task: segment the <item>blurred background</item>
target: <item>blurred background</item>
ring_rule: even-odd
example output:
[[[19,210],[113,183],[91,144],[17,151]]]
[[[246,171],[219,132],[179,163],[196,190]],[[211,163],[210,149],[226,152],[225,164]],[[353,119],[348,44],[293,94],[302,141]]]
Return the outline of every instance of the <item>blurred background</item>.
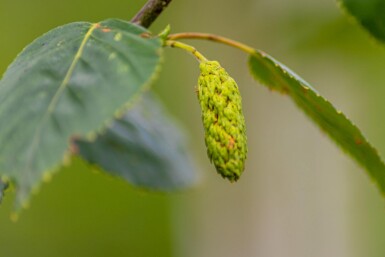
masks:
[[[229,257],[239,256],[278,257],[384,257],[385,233],[385,215],[384,200],[363,170],[332,143],[327,136],[320,132],[288,98],[271,92],[253,81],[246,66],[247,57],[239,51],[209,42],[191,42],[209,58],[218,60],[238,82],[243,98],[249,144],[249,153],[245,172],[238,183],[230,184],[218,176],[206,157],[199,107],[194,90],[198,74],[198,65],[192,57],[176,49],[166,49],[164,69],[154,88],[165,102],[170,112],[176,116],[187,130],[193,143],[191,152],[199,162],[201,182],[195,187],[185,191],[169,194],[151,193],[136,189],[124,182],[93,171],[77,159],[60,171],[50,183],[44,185],[38,195],[34,196],[30,209],[23,212],[18,223],[10,222],[9,215],[12,209],[13,193],[9,193],[0,207],[0,257],[122,256]],[[234,38],[263,50],[293,69],[353,120],[385,157],[385,123],[382,117],[385,112],[385,73],[385,47],[371,39],[367,33],[340,11],[335,0],[243,0],[235,1],[201,0],[190,1],[174,0],[152,27],[152,31],[157,32],[170,23],[173,32],[192,31],[210,32]],[[57,26],[74,21],[97,21],[112,17],[130,19],[146,1],[128,0],[92,1],[66,0],[0,0],[0,74],[4,73],[7,66],[23,48],[36,37]]]

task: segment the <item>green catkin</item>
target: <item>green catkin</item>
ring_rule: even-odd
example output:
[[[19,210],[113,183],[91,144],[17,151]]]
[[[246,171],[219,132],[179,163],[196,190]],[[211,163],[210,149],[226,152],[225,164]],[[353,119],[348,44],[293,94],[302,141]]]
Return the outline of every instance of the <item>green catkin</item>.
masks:
[[[218,173],[223,177],[233,181],[237,181],[244,169],[247,152],[247,141],[244,117],[242,111],[242,103],[241,96],[236,83],[220,65],[217,61],[204,61],[200,63],[201,73],[199,77],[197,92],[202,111],[202,119],[205,132],[205,142],[209,159],[213,162]]]

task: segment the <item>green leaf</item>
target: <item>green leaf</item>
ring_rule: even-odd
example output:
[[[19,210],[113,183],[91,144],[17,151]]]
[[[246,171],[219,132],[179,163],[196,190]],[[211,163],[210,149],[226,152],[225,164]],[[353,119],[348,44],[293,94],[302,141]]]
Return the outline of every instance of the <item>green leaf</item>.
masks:
[[[143,99],[125,114],[123,118],[115,120],[111,126],[93,142],[85,140],[77,140],[76,144],[79,151],[80,155],[90,163],[99,166],[112,175],[121,177],[134,185],[159,190],[168,190],[185,187],[191,185],[196,179],[195,168],[191,159],[183,132],[177,125],[173,119],[167,114],[162,105],[152,94],[146,94]]]
[[[385,166],[376,150],[368,142],[357,127],[341,112],[335,109],[332,104],[324,98],[306,82],[286,67],[271,57],[260,51],[256,51],[255,53],[250,55],[249,62],[251,72],[256,79],[270,88],[286,94],[291,97],[294,102],[326,133],[346,152],[367,170],[370,176],[376,183],[382,193],[385,193]]]
[[[350,14],[354,16],[357,21],[376,38],[381,41],[385,43],[385,1],[381,0],[342,0],[342,5]]]
[[[141,36],[146,30],[138,26],[119,20],[111,19],[97,23],[80,22],[68,24],[50,31],[27,46],[6,71],[0,83],[0,174],[10,178],[17,188],[16,205],[27,204],[30,192],[38,187],[43,177],[48,179],[50,175],[69,155],[68,144],[73,135],[93,137],[96,130],[100,129],[117,115],[121,115],[129,103],[147,87],[157,72],[160,60],[161,48],[161,41],[156,38],[149,39]]]

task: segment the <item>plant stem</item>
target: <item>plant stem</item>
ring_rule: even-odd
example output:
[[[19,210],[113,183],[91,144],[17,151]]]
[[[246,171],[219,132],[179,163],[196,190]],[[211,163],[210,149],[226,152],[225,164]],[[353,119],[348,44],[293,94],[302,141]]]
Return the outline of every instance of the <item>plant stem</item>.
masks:
[[[203,39],[221,43],[237,48],[249,54],[253,54],[255,51],[255,49],[247,45],[231,39],[213,34],[205,33],[185,32],[187,33],[178,33],[169,35],[168,38],[169,40],[184,39]]]
[[[146,28],[148,28],[156,19],[168,5],[172,0],[149,0],[136,15],[132,18],[131,22],[137,24]]]
[[[184,50],[192,54],[197,58],[199,62],[206,61],[208,61],[201,53],[197,51],[195,47],[176,41],[170,40],[166,40],[165,42],[165,46],[167,46],[175,48],[179,48]]]

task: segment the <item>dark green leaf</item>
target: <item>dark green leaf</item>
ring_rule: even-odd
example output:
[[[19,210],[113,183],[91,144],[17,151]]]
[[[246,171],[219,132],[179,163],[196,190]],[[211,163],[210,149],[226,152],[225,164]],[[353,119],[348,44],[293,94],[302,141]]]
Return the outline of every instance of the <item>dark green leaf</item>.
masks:
[[[372,147],[359,130],[344,114],[337,110],[324,98],[306,82],[286,67],[261,51],[257,51],[250,56],[249,63],[252,74],[262,83],[268,86],[269,88],[289,95],[300,108],[325,132],[345,151],[367,170],[370,176],[376,183],[382,193],[385,193],[385,166],[376,150]]]
[[[78,135],[92,137],[96,130],[100,129],[116,115],[122,113],[129,102],[143,91],[155,75],[160,62],[161,40],[140,37],[147,30],[126,22],[112,19],[97,23],[79,22],[59,27],[42,36],[25,48],[7,70],[0,83],[0,174],[9,177],[17,186],[17,204],[25,203],[31,191],[38,186],[43,177],[49,177],[51,172],[55,170],[68,155],[68,144],[71,136]]]
[[[380,41],[385,42],[385,1],[381,0],[342,0],[342,4],[349,13],[355,17],[357,21],[375,37]]]
[[[96,164],[112,175],[121,177],[135,185],[153,189],[167,190],[184,187],[189,185],[195,181],[195,168],[192,163],[184,136],[181,130],[172,118],[168,116],[160,102],[151,94],[147,94],[134,108],[129,110],[123,118],[115,120],[105,133],[99,136],[93,143],[85,140],[77,140],[76,144],[82,157],[92,164]]]

